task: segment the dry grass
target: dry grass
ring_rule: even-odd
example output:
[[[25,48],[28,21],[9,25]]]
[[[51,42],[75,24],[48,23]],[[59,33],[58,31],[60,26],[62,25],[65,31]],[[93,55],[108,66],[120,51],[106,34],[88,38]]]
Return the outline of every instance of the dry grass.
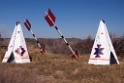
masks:
[[[124,59],[120,58],[119,57],[120,65],[101,66],[88,65],[88,63],[89,55],[85,55],[81,56],[81,55],[76,59],[72,59],[71,56],[63,55],[52,54],[48,52],[45,53],[47,54],[42,55],[39,53],[39,49],[34,47],[33,45],[30,45],[30,48],[28,45],[29,54],[32,58],[32,62],[27,64],[23,64],[5,63],[0,63],[0,83],[124,83]],[[2,60],[1,57],[0,60]]]

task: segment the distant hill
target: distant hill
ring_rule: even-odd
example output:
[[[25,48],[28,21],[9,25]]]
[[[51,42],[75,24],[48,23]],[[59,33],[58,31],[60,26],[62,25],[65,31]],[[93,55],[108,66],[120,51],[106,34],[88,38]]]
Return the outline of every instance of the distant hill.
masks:
[[[63,39],[59,38],[38,38],[39,41],[41,45],[42,46],[44,47],[46,51],[48,51],[52,53],[59,54],[65,54],[69,55],[67,54],[72,54],[68,47],[66,45]],[[90,52],[91,52],[94,41],[94,39],[92,39],[89,37],[85,39],[73,38],[66,38],[69,43],[75,52],[75,50],[79,50],[78,51],[80,55],[86,54],[90,54]],[[112,39],[112,42],[114,46],[115,50],[117,54],[118,55],[123,56],[124,52],[124,38],[122,37],[120,38],[116,38]],[[6,49],[8,45],[10,40],[9,38],[4,39],[6,38],[2,39],[0,39],[0,47],[4,47],[5,48],[6,46]],[[28,44],[32,44],[36,47],[38,47],[36,41],[35,42],[34,38],[26,38],[26,43]]]

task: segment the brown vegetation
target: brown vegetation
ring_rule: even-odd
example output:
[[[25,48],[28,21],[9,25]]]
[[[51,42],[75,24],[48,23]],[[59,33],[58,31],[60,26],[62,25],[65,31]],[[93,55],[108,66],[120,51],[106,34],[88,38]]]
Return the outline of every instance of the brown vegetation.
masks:
[[[77,59],[72,59],[71,56],[71,52],[69,50],[66,46],[64,42],[60,39],[52,39],[54,40],[48,39],[42,39],[40,40],[42,45],[45,45],[46,52],[44,55],[40,54],[39,50],[37,46],[37,45],[33,39],[28,39],[27,41],[27,45],[29,53],[29,54],[32,58],[32,62],[27,64],[23,64],[5,63],[1,63],[2,60],[5,52],[5,50],[1,51],[0,56],[0,83],[124,83],[124,58],[121,56],[117,57],[119,58],[120,65],[101,66],[89,65],[88,62],[89,57],[92,46],[93,40],[90,38],[88,38],[84,40],[77,39],[79,40],[74,40],[74,42],[73,43],[71,39],[68,39],[68,40],[75,51],[75,49],[79,49],[80,55]],[[114,45],[117,45],[118,43],[118,39],[116,40],[113,40],[114,44]],[[122,46],[120,45],[118,48],[115,46],[113,46],[117,48],[116,49],[118,49]],[[120,43],[121,42],[123,40],[119,40]],[[124,55],[124,54],[119,53],[122,55]],[[69,55],[70,55],[70,56],[66,56]],[[76,46],[77,44],[77,48]]]

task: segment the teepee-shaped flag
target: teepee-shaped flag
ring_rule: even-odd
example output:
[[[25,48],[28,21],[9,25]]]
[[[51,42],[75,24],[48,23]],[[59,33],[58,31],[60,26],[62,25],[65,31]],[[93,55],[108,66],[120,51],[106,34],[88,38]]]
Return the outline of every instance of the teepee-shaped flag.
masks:
[[[20,63],[30,63],[30,60],[26,45],[25,41],[21,27],[20,22],[17,22],[15,26],[15,28],[12,35],[8,48],[8,49],[5,54],[4,58],[2,62],[4,63],[5,62]]]
[[[118,60],[114,49],[109,36],[106,25],[104,20],[101,20],[99,26],[96,36],[93,47],[91,53],[90,58],[88,64],[101,65],[106,65],[115,64],[119,64],[119,61]]]

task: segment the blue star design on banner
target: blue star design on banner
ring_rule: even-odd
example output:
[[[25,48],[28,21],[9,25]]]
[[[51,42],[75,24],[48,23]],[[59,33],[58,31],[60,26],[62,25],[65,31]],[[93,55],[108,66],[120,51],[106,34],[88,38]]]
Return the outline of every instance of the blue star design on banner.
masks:
[[[18,55],[23,56],[25,52],[25,51],[24,47],[23,49],[21,45],[20,47],[15,50],[15,51]]]
[[[98,58],[96,57],[100,57],[100,55],[104,55],[103,54],[102,50],[105,48],[100,48],[101,46],[101,44],[97,44],[97,47],[99,48],[95,48],[95,53],[93,54],[97,56],[94,57]]]

